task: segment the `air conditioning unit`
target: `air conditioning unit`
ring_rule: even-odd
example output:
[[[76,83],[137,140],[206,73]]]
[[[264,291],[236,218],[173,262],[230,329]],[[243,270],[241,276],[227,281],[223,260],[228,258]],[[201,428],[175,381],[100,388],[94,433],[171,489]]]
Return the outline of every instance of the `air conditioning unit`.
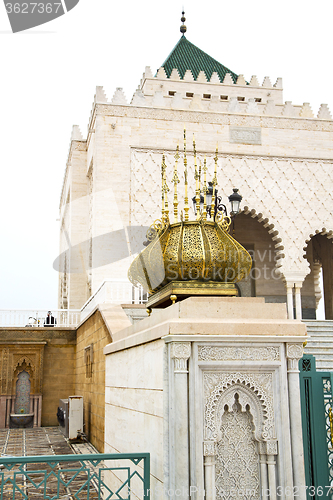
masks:
[[[57,418],[61,429],[65,436],[70,439],[77,439],[83,432],[83,396],[69,396],[68,399],[60,399],[57,414]]]

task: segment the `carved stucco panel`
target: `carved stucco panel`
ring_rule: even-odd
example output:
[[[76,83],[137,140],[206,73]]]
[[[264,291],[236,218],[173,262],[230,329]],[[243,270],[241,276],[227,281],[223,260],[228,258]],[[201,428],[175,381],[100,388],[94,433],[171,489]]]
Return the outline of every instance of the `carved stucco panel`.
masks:
[[[249,360],[276,361],[280,361],[280,351],[279,347],[270,346],[262,347],[241,346],[243,347],[229,346],[225,347],[219,346],[198,346],[198,361],[209,361],[232,360]]]
[[[253,415],[256,439],[259,440],[275,439],[275,428],[273,406],[273,377],[272,373],[240,373],[208,372],[203,373],[205,401],[205,440],[211,440],[216,441],[220,436],[219,424],[224,408],[224,404],[232,405],[236,392],[239,397],[239,402],[244,411],[248,404],[251,409],[251,414]]]

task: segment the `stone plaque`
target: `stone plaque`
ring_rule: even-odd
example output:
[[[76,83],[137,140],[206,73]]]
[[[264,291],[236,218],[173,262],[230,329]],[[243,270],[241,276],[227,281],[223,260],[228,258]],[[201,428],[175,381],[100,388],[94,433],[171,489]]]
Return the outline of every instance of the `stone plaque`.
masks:
[[[248,144],[252,144],[261,145],[261,128],[253,127],[249,128],[243,127],[230,127],[230,143]]]

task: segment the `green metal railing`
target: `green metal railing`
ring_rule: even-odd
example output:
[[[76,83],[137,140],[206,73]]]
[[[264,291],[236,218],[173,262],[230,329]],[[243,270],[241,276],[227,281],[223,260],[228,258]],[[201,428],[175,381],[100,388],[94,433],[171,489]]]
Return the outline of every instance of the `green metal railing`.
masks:
[[[0,457],[0,500],[40,499],[51,500],[61,499],[94,500],[132,500],[137,499],[150,500],[150,453],[131,453],[129,454],[84,454],[17,457]]]

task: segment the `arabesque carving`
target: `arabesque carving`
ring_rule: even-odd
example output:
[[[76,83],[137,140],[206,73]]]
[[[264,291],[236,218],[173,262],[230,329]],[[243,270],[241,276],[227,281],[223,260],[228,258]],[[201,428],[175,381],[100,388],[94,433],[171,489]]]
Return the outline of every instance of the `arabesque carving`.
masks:
[[[205,439],[217,441],[220,436],[219,424],[220,418],[226,404],[230,406],[237,392],[239,399],[239,403],[244,411],[249,404],[254,421],[255,431],[255,436],[258,441],[275,438],[275,429],[273,407],[273,396],[272,373],[242,373],[204,372],[205,404]]]

